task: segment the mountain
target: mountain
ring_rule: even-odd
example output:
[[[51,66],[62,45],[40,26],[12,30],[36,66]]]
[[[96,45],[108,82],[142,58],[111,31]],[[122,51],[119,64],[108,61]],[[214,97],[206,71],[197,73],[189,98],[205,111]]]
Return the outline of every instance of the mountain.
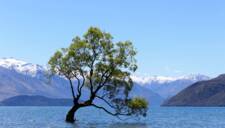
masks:
[[[225,74],[221,75],[216,78],[210,80],[199,82],[198,82],[194,84],[182,91],[178,94],[167,101],[162,105],[165,106],[225,106]]]
[[[71,97],[69,84],[67,80],[58,76],[53,76],[50,80],[47,76],[47,70],[43,67],[42,66],[29,63],[11,58],[6,58],[8,59],[0,59],[0,100],[3,100],[14,96],[23,95],[39,95],[48,97],[53,98],[69,98]]]
[[[3,58],[5,59],[0,59],[0,101],[16,96],[23,95],[36,95],[43,96],[51,98],[71,98],[70,86],[69,85],[68,81],[62,77],[56,76],[52,77],[50,81],[47,77],[48,72],[46,68],[42,66],[11,58]],[[136,96],[142,96],[149,100],[150,104],[155,106],[156,105],[160,105],[164,99],[156,93],[138,84],[135,84],[133,89],[131,92],[131,97]],[[85,99],[89,94],[88,90],[84,90],[84,96],[81,98]]]
[[[69,97],[69,92],[66,90],[69,90],[68,82],[65,80],[58,77],[54,77],[51,81],[47,80],[43,74],[43,78],[39,77],[33,77],[28,75],[22,74],[14,70],[11,70],[6,68],[0,67],[0,100],[2,100],[13,96],[22,95],[40,95],[50,97],[60,98],[64,98]]]
[[[36,64],[29,63],[21,60],[19,60],[12,58],[2,58],[4,59],[0,59],[0,66],[7,69],[13,70],[19,73],[23,73],[22,74],[34,77],[36,77],[46,71],[46,68],[40,65]]]
[[[6,99],[0,103],[1,106],[71,106],[73,103],[72,99],[57,99],[49,98],[42,96],[33,96],[23,95],[19,95],[21,96],[17,96]]]
[[[130,94],[131,94],[132,97],[145,97],[145,99],[149,102],[150,106],[159,106],[163,103],[164,99],[165,98],[163,98],[158,94],[148,89],[138,85],[134,85],[132,90]]]
[[[142,77],[134,76],[132,77],[135,82],[141,86],[145,87],[158,94],[165,99],[169,98],[175,95],[182,90],[187,87],[191,85],[196,82],[205,80],[209,80],[210,78],[207,76],[199,74],[194,75],[194,74],[191,75],[175,77],[166,77],[158,76]]]

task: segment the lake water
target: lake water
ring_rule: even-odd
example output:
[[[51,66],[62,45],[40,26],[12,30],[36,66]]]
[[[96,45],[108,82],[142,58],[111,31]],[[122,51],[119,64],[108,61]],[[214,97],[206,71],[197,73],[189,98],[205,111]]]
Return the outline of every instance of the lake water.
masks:
[[[147,118],[139,120],[127,120],[126,123],[108,115],[101,111],[95,109],[87,108],[81,110],[76,114],[79,120],[74,124],[69,124],[64,122],[64,118],[69,108],[67,107],[0,107],[0,127],[3,128],[225,128],[225,108],[169,108],[165,107],[151,108],[149,114]]]

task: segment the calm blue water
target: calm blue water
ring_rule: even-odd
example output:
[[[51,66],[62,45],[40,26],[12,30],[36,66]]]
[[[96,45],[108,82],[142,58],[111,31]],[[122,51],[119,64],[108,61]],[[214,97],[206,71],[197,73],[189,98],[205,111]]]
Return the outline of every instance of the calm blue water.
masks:
[[[64,118],[69,108],[67,107],[0,107],[0,127],[3,128],[225,128],[225,108],[159,108],[151,108],[149,112],[149,116],[145,119],[137,120],[127,120],[126,123],[108,115],[103,112],[94,109],[88,108],[81,110],[77,113],[77,117],[79,117],[79,121],[74,124],[68,124],[64,122]]]

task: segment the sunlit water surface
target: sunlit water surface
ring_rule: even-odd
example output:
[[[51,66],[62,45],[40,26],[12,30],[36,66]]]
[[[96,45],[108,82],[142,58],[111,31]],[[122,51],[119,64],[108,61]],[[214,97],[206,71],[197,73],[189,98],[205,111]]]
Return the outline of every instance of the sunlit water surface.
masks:
[[[74,124],[69,124],[64,122],[65,116],[69,108],[67,107],[0,107],[0,127],[3,128],[225,128],[225,108],[173,108],[159,107],[151,108],[147,118],[139,120],[135,120],[131,119],[124,121],[119,120],[116,118],[108,115],[101,111],[91,108],[79,110],[76,116],[80,119]]]

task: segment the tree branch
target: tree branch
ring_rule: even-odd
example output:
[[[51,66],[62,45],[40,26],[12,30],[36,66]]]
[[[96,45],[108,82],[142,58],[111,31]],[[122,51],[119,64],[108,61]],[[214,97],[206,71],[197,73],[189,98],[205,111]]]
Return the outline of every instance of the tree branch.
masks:
[[[100,106],[94,105],[96,104],[91,104],[91,106],[96,107],[96,108],[104,110],[105,112],[113,116],[129,116],[133,113],[121,113],[117,112],[115,113],[111,112],[105,108]]]
[[[105,76],[110,70],[109,68],[108,70],[107,70],[102,74],[99,84],[100,87],[103,81],[103,79]]]
[[[80,92],[82,92],[82,88],[84,87],[86,79],[85,79],[83,71],[81,69],[79,70],[83,80],[82,79],[82,84],[80,88],[79,89]]]
[[[94,94],[95,96],[94,90],[92,78],[94,71],[94,65],[97,55],[95,52],[95,49],[93,49],[93,52],[94,56],[93,54],[94,57],[91,63],[90,70],[90,76],[89,80],[91,88],[90,86],[90,93],[91,91],[90,97],[93,101],[94,97]]]
[[[103,107],[95,105],[96,104],[91,104],[91,106],[96,107],[96,108],[104,110],[105,112],[113,116],[117,116],[117,114],[115,113],[110,112],[110,111]]]
[[[96,95],[96,97],[100,99],[106,103],[106,104],[112,108],[116,109],[116,107],[111,104],[105,99],[102,97]]]
[[[107,76],[105,80],[102,84],[98,86],[94,93],[97,94],[98,91],[104,86],[105,86],[105,85],[108,81],[108,80],[112,74],[113,73],[113,69],[108,76]]]
[[[80,85],[81,83],[79,78],[75,75],[74,76],[76,79],[78,83],[77,88],[77,92],[78,92],[77,96],[79,96],[81,92],[79,91]]]
[[[72,93],[73,99],[75,100],[76,99],[73,86],[72,80],[69,78],[68,78],[70,85]]]

